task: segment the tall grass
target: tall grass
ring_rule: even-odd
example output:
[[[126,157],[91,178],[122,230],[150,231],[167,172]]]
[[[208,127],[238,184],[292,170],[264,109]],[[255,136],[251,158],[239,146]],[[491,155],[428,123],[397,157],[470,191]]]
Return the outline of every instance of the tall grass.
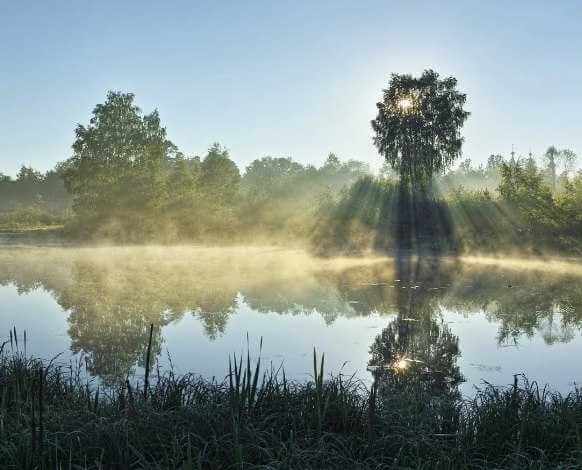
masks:
[[[0,351],[0,468],[157,468],[191,469],[294,468],[308,469],[345,468],[579,468],[582,464],[582,393],[577,388],[564,397],[521,377],[512,387],[500,388],[487,385],[470,400],[461,401],[443,396],[430,396],[424,388],[408,381],[405,387],[389,382],[378,382],[369,390],[351,376],[325,376],[323,355],[313,357],[313,380],[303,383],[287,380],[283,369],[263,368],[259,357],[253,362],[248,351],[245,357],[230,357],[227,375],[223,381],[212,381],[190,374],[178,376],[171,371],[159,375],[150,384],[146,394],[145,385],[129,383],[112,387],[90,387],[82,375],[80,364],[63,364],[28,357],[16,345],[17,335],[13,332],[13,341],[4,343]]]

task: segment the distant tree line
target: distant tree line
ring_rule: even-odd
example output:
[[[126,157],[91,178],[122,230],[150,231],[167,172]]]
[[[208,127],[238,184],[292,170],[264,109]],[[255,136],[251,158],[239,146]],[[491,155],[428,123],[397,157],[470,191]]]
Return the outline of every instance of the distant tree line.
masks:
[[[545,252],[559,252],[578,253],[582,252],[582,171],[562,171],[554,187],[549,168],[539,167],[532,158],[515,158],[505,159],[499,155],[489,157],[488,166],[474,169],[466,159],[458,169],[436,178],[431,197],[422,201],[424,208],[416,201],[415,217],[409,221],[411,230],[416,234],[415,246],[448,251],[475,251],[483,253],[498,251],[517,251],[538,254]],[[312,245],[319,254],[359,253],[371,250],[396,250],[396,234],[402,222],[397,209],[401,195],[400,183],[393,177],[370,177],[361,179],[337,197],[329,199],[320,206],[319,221],[313,232]]]
[[[484,190],[495,191],[501,182],[502,169],[504,164],[512,166],[518,165],[531,170],[535,169],[539,171],[545,184],[555,193],[559,193],[565,190],[568,182],[575,176],[575,169],[578,158],[575,152],[568,148],[559,150],[554,146],[550,146],[544,153],[539,161],[535,159],[531,152],[526,156],[516,156],[514,151],[508,159],[500,154],[490,154],[485,165],[474,166],[470,158],[462,160],[458,167],[437,178],[441,190],[446,193],[461,187],[466,190]]]
[[[0,209],[14,209],[35,206],[46,206],[57,209],[64,209],[70,206],[71,198],[66,189],[62,177],[57,170],[49,170],[44,174],[30,167],[22,165],[15,179],[0,172]]]
[[[467,158],[456,168],[443,173],[459,155],[462,140],[455,128],[447,127],[445,116],[454,114],[459,128],[468,116],[461,108],[465,97],[455,92],[455,81],[440,80],[429,73],[420,80],[396,79],[397,91],[387,89],[373,125],[377,131],[377,147],[387,155],[379,176],[373,177],[367,164],[356,160],[342,161],[332,152],[321,167],[301,164],[288,157],[266,157],[255,160],[241,172],[225,147],[215,142],[204,156],[186,156],[168,138],[157,111],[145,114],[135,105],[133,93],[109,92],[104,103],[96,106],[87,125],[77,125],[71,157],[44,174],[23,165],[15,179],[0,174],[0,226],[65,224],[66,233],[81,240],[107,240],[118,243],[201,241],[214,243],[237,242],[308,242],[318,254],[393,249],[398,226],[407,225],[408,232],[416,234],[417,243],[435,243],[436,239],[448,249],[505,248],[529,242],[533,245],[567,249],[578,247],[582,232],[582,175],[574,171],[576,156],[572,150],[549,147],[539,165],[530,153],[527,157],[491,155],[485,165],[474,166]],[[403,191],[402,177],[408,184],[423,179],[423,198],[412,198]],[[436,129],[412,139],[409,129],[426,129],[425,121],[440,122]],[[423,102],[441,94],[447,98],[435,108]],[[413,203],[416,208],[410,217],[402,218],[402,208]],[[445,150],[431,149],[432,142],[446,142]],[[415,157],[426,151],[428,155],[420,168]]]
[[[255,160],[242,173],[231,158],[228,150],[215,142],[203,157],[184,155],[168,138],[157,111],[145,115],[134,103],[134,95],[130,93],[109,92],[106,102],[95,107],[88,125],[77,125],[72,156],[44,175],[24,166],[15,181],[5,175],[0,179],[1,210],[10,211],[13,219],[34,207],[54,210],[72,208],[67,220],[66,233],[81,239],[105,239],[117,242],[176,241],[186,239],[224,242],[235,238],[280,235],[291,236],[305,236],[309,229],[309,218],[320,194],[338,191],[369,172],[368,164],[352,160],[343,163],[332,152],[320,168],[301,164],[288,158],[270,156]],[[0,218],[8,218],[5,211]]]

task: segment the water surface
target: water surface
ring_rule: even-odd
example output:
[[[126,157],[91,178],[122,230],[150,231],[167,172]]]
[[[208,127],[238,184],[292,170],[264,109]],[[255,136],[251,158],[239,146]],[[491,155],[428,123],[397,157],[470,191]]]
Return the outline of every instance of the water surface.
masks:
[[[569,391],[582,377],[578,363],[582,353],[582,315],[581,266],[575,262],[525,261],[485,258],[400,258],[379,257],[316,259],[301,251],[272,248],[212,248],[190,247],[105,248],[24,247],[13,246],[0,249],[0,340],[9,340],[9,330],[15,327],[23,349],[23,331],[27,332],[27,353],[47,358],[60,354],[59,361],[79,360],[95,379],[112,384],[132,374],[141,375],[151,322],[154,326],[153,350],[159,366],[224,379],[230,353],[247,351],[247,333],[252,354],[258,354],[259,338],[263,337],[262,363],[278,368],[282,363],[288,376],[306,380],[311,372],[313,348],[325,353],[327,372],[354,374],[369,384],[373,371],[390,370],[398,374],[425,374],[433,384],[459,385],[465,395],[485,381],[499,385],[512,383],[514,374],[523,373],[560,391]]]

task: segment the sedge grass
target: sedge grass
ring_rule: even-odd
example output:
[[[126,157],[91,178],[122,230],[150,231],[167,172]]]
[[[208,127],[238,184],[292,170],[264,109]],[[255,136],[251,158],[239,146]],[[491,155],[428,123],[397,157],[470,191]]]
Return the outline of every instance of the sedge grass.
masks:
[[[282,369],[261,370],[260,355],[253,367],[251,357],[231,357],[225,381],[212,381],[190,374],[178,376],[171,371],[159,373],[146,392],[145,385],[126,383],[121,385],[94,388],[89,386],[79,371],[80,365],[64,365],[28,357],[16,345],[15,331],[12,350],[6,343],[0,350],[0,468],[124,468],[218,469],[277,468],[301,469],[456,468],[580,468],[582,464],[582,392],[577,388],[564,397],[523,378],[507,389],[486,385],[472,400],[460,400],[447,395],[435,396],[411,382],[403,386],[389,383],[377,383],[369,390],[351,376],[324,376],[324,356],[314,353],[313,380],[303,383],[288,381]]]

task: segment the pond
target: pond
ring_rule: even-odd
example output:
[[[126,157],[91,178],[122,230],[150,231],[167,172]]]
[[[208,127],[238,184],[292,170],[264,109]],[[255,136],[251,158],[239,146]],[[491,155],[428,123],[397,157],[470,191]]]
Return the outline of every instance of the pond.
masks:
[[[227,373],[229,353],[246,353],[247,343],[253,357],[258,357],[260,337],[263,341],[261,355],[263,367],[284,367],[287,377],[306,381],[312,374],[313,348],[324,354],[327,373],[352,375],[369,384],[375,371],[389,369],[402,374],[420,373],[438,377],[468,395],[485,382],[501,385],[513,383],[513,375],[520,373],[560,391],[567,391],[582,380],[579,359],[582,355],[582,265],[574,261],[544,261],[466,257],[410,257],[314,258],[302,251],[268,247],[121,247],[80,248],[7,246],[0,249],[0,341],[7,341],[14,330],[23,351],[25,330],[27,354],[49,359],[59,354],[59,363],[79,362],[99,382],[115,383],[131,375],[142,375],[150,324],[154,324],[152,348],[158,366],[164,371],[171,367],[178,373],[192,372],[222,380]]]

